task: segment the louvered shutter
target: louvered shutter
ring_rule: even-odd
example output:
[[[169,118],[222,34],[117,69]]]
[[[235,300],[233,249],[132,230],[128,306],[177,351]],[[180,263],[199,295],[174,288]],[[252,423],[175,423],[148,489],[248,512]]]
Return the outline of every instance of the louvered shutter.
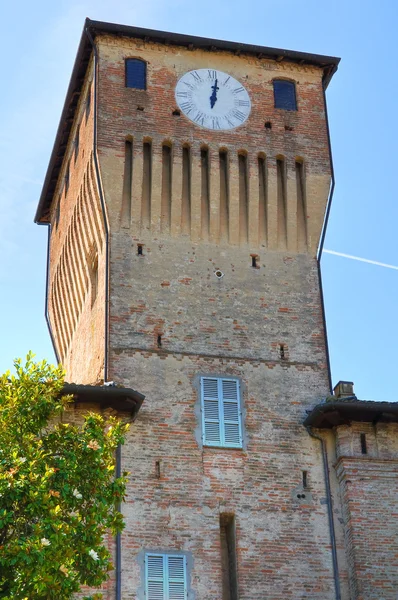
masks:
[[[186,562],[184,556],[166,556],[167,564],[167,570],[168,576],[167,580],[168,586],[168,595],[166,596],[167,600],[186,600],[187,596],[186,581]]]
[[[203,443],[207,445],[221,445],[220,408],[218,382],[218,378],[202,378],[201,383],[202,402],[203,430]]]
[[[225,446],[236,447],[241,447],[242,443],[241,426],[241,420],[239,396],[239,383],[237,380],[225,379],[221,379],[222,397],[222,406],[223,428],[222,435]]]
[[[163,555],[152,555],[148,554],[146,557],[146,600],[166,600],[165,561]]]
[[[293,111],[297,111],[296,98],[295,85],[293,82],[282,80],[274,80],[273,84],[274,88],[274,102],[275,108]]]
[[[144,61],[137,59],[127,59],[125,64],[126,74],[126,87],[145,90],[146,88],[146,64]]]

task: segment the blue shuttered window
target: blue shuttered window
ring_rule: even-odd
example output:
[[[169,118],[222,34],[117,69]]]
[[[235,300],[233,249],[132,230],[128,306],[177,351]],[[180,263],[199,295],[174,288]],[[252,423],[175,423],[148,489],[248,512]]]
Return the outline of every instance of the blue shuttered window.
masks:
[[[202,435],[203,444],[210,446],[231,447],[242,448],[242,431],[240,397],[239,381],[235,379],[202,377],[201,382]]]
[[[125,64],[125,83],[126,87],[138,89],[142,90],[146,90],[146,62],[139,59],[126,59]]]
[[[187,600],[186,563],[186,557],[181,555],[146,554],[145,563],[145,586],[146,600]]]
[[[275,108],[293,111],[297,111],[296,92],[295,85],[293,82],[282,80],[273,80],[274,92],[274,104]]]

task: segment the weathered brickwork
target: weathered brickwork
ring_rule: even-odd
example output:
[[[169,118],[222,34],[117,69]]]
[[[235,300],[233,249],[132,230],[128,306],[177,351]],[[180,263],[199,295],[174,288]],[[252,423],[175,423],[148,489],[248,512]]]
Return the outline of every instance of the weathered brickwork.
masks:
[[[94,383],[103,378],[104,348],[105,284],[105,233],[93,156],[93,138],[94,114],[91,64],[86,76],[86,82],[81,95],[52,206],[48,298],[50,321],[59,358],[64,365],[71,381]]]
[[[125,385],[136,385],[147,398],[123,451],[123,467],[132,471],[125,508],[126,529],[123,535],[123,599],[141,597],[142,579],[139,557],[144,549],[189,552],[193,559],[191,586],[199,600],[222,598],[222,566],[220,556],[220,513],[236,515],[238,587],[241,600],[292,598],[332,599],[334,589],[319,448],[302,427],[306,409],[328,394],[326,355],[315,250],[318,242],[329,187],[330,171],[320,70],[237,57],[225,52],[190,51],[132,40],[99,39],[99,76],[98,149],[111,229],[109,378]],[[207,66],[211,60],[213,66],[245,82],[253,100],[252,116],[246,125],[231,132],[207,132],[172,114],[175,108],[174,87],[179,76],[190,69]],[[226,450],[202,447],[198,399],[200,374],[239,378],[243,392],[244,450]],[[286,158],[291,208],[286,249],[278,246],[276,161],[278,155]],[[309,243],[305,252],[297,254],[295,158],[305,160]],[[238,153],[244,149],[249,159],[249,240],[242,244],[237,233]],[[169,232],[161,229],[161,146],[167,140],[173,148],[173,192]],[[198,173],[200,149],[209,148],[211,210],[209,239],[202,239]],[[268,221],[265,241],[259,240],[256,161],[260,151],[268,158]],[[293,114],[273,109],[272,79],[276,76],[297,79],[299,111]],[[192,212],[188,230],[184,234],[181,216],[182,148],[188,143],[192,153]],[[141,217],[143,142],[150,141],[153,152],[151,218],[145,227]],[[124,58],[136,55],[148,61],[148,93],[124,88]],[[229,235],[222,237],[218,150],[228,150],[230,192]],[[133,149],[131,222],[126,224],[122,214],[126,139],[132,139]],[[311,489],[303,493],[302,470],[310,472]],[[265,120],[272,120],[272,130],[264,128]],[[252,265],[252,253],[257,256],[256,269]],[[281,358],[281,346],[287,353]]]
[[[225,590],[225,560],[220,523],[234,517],[238,599],[243,600],[333,600],[336,595],[321,444],[302,426],[308,412],[330,395],[326,343],[316,254],[332,180],[323,89],[324,64],[251,53],[162,43],[161,37],[116,35],[93,28],[98,58],[96,69],[91,55],[52,205],[49,292],[49,312],[57,348],[71,382],[92,383],[107,379],[138,390],[147,396],[122,450],[122,468],[131,472],[125,505],[126,528],[122,534],[121,599],[144,599],[144,552],[184,553],[189,564],[189,600],[231,600]],[[341,600],[397,600],[397,536],[396,510],[398,442],[396,425],[353,423],[317,431],[326,441],[341,593]],[[232,75],[246,87],[252,102],[250,117],[242,126],[226,132],[201,129],[176,110],[175,85],[184,72],[209,67]],[[243,448],[219,448],[203,445],[200,388],[200,376],[236,378],[241,388]],[[298,111],[274,109],[273,81],[277,78],[295,82]],[[147,90],[125,88],[125,61],[129,57],[146,61]],[[106,600],[115,599],[116,577],[114,572],[103,590]],[[87,90],[92,89],[91,111],[85,116]],[[74,161],[76,135],[79,124],[79,151]],[[69,163],[69,189],[63,185]],[[94,117],[98,142],[94,149]],[[99,174],[95,170],[94,156],[98,156]],[[97,95],[97,111],[94,115],[94,90]],[[77,408],[70,418],[81,418]],[[105,324],[109,343],[105,349]]]
[[[338,453],[335,467],[340,486],[341,498],[351,597],[357,600],[396,600],[398,587],[398,525],[397,508],[398,486],[398,451],[397,440],[398,426],[394,424],[379,424],[375,426],[365,423],[354,423],[350,426],[337,427],[336,436]],[[361,434],[366,436],[366,448],[361,448]]]

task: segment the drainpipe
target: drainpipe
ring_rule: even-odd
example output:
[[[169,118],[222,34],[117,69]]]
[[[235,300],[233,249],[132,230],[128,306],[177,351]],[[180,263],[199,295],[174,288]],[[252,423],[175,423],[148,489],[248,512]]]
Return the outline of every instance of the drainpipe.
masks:
[[[335,588],[336,600],[341,600],[341,594],[339,573],[337,557],[336,539],[334,526],[332,502],[330,483],[328,461],[326,443],[324,439],[314,433],[308,425],[306,428],[310,436],[320,441],[322,449],[324,473],[326,492],[326,496],[328,512],[328,519],[332,553],[333,571]]]
[[[110,251],[109,244],[109,230],[107,218],[103,191],[97,154],[97,97],[98,75],[98,52],[95,44],[88,27],[86,27],[85,32],[92,46],[94,55],[94,109],[94,121],[93,152],[95,169],[100,200],[103,215],[105,231],[105,258],[106,262],[105,269],[105,320],[104,343],[104,382],[108,381],[108,357],[109,331],[109,255]],[[121,600],[121,534],[117,533],[115,541],[116,546],[115,553],[115,570],[116,574],[115,591],[115,600]],[[121,473],[121,444],[116,449],[116,477],[120,477]],[[117,509],[120,513],[122,503],[118,502]]]

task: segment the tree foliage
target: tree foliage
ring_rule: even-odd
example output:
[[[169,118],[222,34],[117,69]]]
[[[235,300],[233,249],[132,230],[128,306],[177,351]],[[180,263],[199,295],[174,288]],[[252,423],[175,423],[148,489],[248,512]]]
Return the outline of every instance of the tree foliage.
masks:
[[[115,449],[122,442],[127,426],[111,418],[106,421],[100,414],[87,413],[81,426],[65,422],[65,408],[72,398],[61,395],[64,374],[61,367],[56,368],[45,362],[35,363],[30,353],[24,365],[21,360],[15,361],[15,376],[7,373],[0,377],[0,598],[11,600],[68,600],[84,585],[97,588],[105,581],[111,568],[110,555],[104,543],[104,537],[109,530],[114,534],[123,529],[123,519],[117,508],[125,493],[126,473],[121,478],[115,478]],[[100,594],[86,598],[101,598]]]

